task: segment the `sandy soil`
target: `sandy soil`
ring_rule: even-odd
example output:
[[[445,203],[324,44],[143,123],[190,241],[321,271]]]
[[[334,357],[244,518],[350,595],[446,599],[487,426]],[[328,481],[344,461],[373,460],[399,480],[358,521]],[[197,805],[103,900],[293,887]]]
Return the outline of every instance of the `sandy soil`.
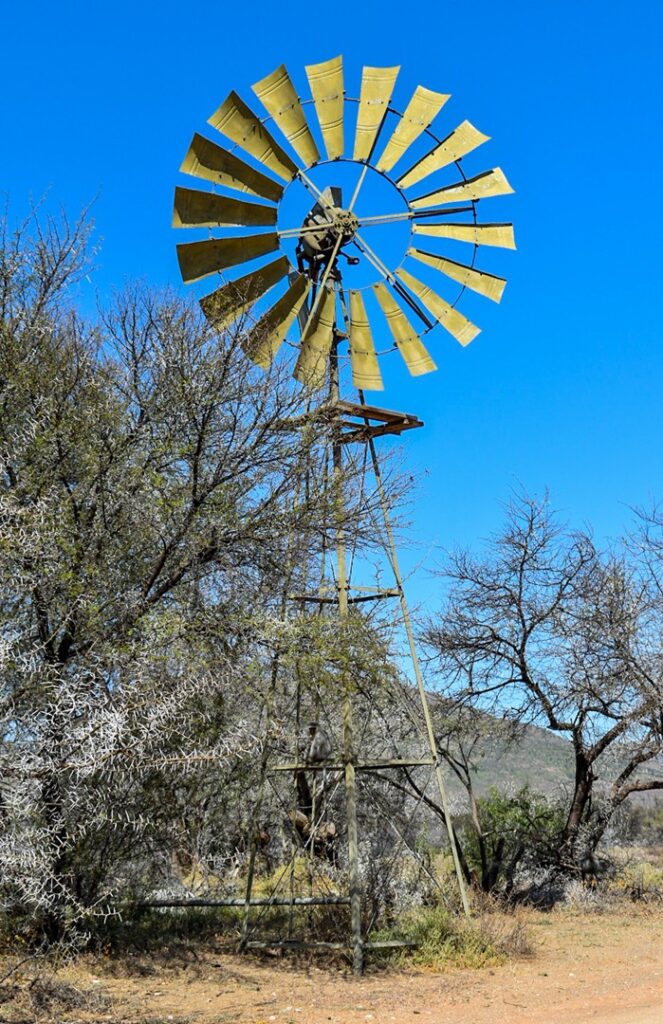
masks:
[[[43,1017],[64,1024],[75,1021],[193,1024],[342,1024],[411,1024],[452,1020],[459,1024],[663,1024],[663,912],[590,915],[566,911],[547,915],[532,913],[528,923],[536,954],[501,967],[436,973],[428,971],[378,972],[359,980],[342,971],[296,968],[281,959],[264,963],[207,951],[186,964],[171,961],[168,967],[139,957],[127,973],[117,963],[101,961],[63,970],[58,977],[101,996],[96,1010],[91,1006]],[[14,1016],[8,1003],[0,1008],[0,1021],[27,1021],[25,1014]]]

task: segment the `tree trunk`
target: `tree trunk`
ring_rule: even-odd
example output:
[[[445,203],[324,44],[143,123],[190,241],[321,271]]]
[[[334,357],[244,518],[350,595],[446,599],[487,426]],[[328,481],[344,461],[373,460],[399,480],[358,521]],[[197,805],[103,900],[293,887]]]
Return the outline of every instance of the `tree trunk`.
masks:
[[[453,834],[456,845],[460,865],[467,885],[475,885],[477,881],[475,874],[470,868],[464,854],[463,848],[455,828],[453,828]],[[441,808],[440,810],[439,808],[441,820],[444,821]]]
[[[503,865],[505,841],[505,837],[501,835],[494,847],[490,862],[484,865],[482,873],[482,888],[484,892],[491,893],[496,885]]]
[[[591,763],[587,758],[580,744],[575,743],[575,777],[573,798],[567,819],[562,834],[559,855],[560,863],[564,866],[568,867],[577,863],[581,851],[576,848],[579,832],[591,803],[592,790],[595,779]]]
[[[66,868],[66,832],[63,821],[62,810],[62,793],[57,779],[52,777],[47,780],[42,789],[41,800],[43,818],[48,830],[51,855],[48,875],[45,880],[45,887],[49,894],[49,903],[42,920],[42,928],[45,939],[49,945],[56,943],[65,935],[65,910],[62,892],[67,889]]]
[[[506,881],[505,892],[506,897],[510,898],[513,892],[515,876],[515,870],[525,851],[525,846],[521,842],[518,846],[513,856],[506,867],[505,874]]]

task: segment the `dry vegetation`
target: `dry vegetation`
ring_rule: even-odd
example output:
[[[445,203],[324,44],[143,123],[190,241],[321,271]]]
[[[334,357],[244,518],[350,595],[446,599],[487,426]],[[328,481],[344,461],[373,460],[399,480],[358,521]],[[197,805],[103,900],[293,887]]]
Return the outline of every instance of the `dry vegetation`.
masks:
[[[165,947],[161,952],[87,955],[67,964],[27,964],[2,986],[0,1020],[5,1024],[84,1024],[167,1024],[294,1024],[353,1024],[384,1021],[396,1024],[421,1019],[437,1022],[450,1013],[459,1024],[492,1024],[495,1020],[533,1024],[560,1024],[569,1020],[582,1024],[591,1021],[649,1024],[659,1021],[663,998],[663,910],[649,906],[623,902],[608,909],[563,907],[548,913],[528,909],[520,911],[516,921],[499,913],[484,915],[466,933],[487,939],[502,952],[479,963],[465,952],[438,961],[373,967],[364,979],[355,979],[339,961],[289,960],[271,957],[236,957],[215,940]]]
[[[401,676],[393,617],[356,610],[341,624],[335,612],[290,614],[288,595],[306,592],[341,525],[362,554],[375,531],[360,460],[346,459],[341,501],[316,432],[302,426],[306,402],[281,366],[262,375],[243,357],[241,328],[219,336],[187,302],[137,287],[116,298],[93,324],[74,310],[75,285],[90,269],[89,225],[37,219],[15,232],[0,230],[0,1024],[36,1022],[328,1022],[438,1020],[453,1009],[455,1022],[503,1019],[553,1023],[558,1006],[580,1023],[596,1010],[609,1022],[618,998],[640,1016],[620,1016],[622,1024],[661,1020],[663,983],[663,820],[650,793],[663,789],[663,511],[642,512],[627,543],[606,551],[558,521],[548,503],[521,497],[510,503],[505,530],[482,557],[460,552],[450,561],[446,606],[424,633],[441,677],[433,711],[438,751],[462,792],[456,822],[463,872],[476,907],[472,921],[463,921],[439,808],[416,769],[395,777],[365,773],[360,784],[360,858],[365,935],[410,946],[372,957],[367,979],[352,979],[343,953],[310,958],[238,957],[239,910],[154,909],[154,903],[200,897],[242,899],[255,857],[255,896],[269,896],[283,879],[311,895],[347,894],[346,809],[340,772],[330,764],[315,782],[300,731],[309,718],[325,722],[331,750],[358,761],[408,753],[416,739],[411,687]],[[568,791],[543,795],[496,772],[496,789],[476,788],[483,739],[510,750],[529,724],[566,738],[576,767]],[[347,907],[288,908],[271,906],[263,919],[281,936],[290,912],[306,937],[347,942]],[[341,694],[352,683],[357,747],[342,738]],[[267,763],[295,759],[299,765],[266,790]],[[387,502],[398,506],[400,480],[387,476]],[[616,827],[631,813],[630,835]],[[626,809],[647,795],[637,814]]]
[[[98,953],[66,958],[54,953],[42,957],[5,947],[0,969],[0,1023],[5,1024],[84,1024],[122,1022],[126,1024],[290,1024],[294,1021],[341,1024],[383,1020],[401,1024],[418,1016],[438,1021],[436,1014],[452,1010],[456,1021],[492,1022],[488,1009],[502,1007],[503,1020],[553,1024],[567,1020],[654,1024],[663,1006],[663,849],[610,850],[618,868],[598,885],[568,881],[564,899],[551,910],[505,907],[491,897],[475,894],[474,916],[468,923],[440,907],[420,908],[401,915],[393,925],[372,938],[404,937],[417,944],[410,949],[373,954],[365,979],[353,979],[349,960],[338,952],[283,957],[270,952],[239,956],[235,951],[240,916],[235,911],[154,911],[121,932]]]

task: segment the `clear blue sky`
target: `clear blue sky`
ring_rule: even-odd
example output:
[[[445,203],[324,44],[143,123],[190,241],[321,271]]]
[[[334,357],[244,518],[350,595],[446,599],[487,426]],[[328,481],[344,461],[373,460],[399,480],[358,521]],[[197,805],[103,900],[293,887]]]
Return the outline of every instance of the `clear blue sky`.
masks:
[[[72,215],[98,192],[95,217],[103,245],[88,301],[135,276],[181,288],[170,222],[173,184],[190,138],[233,87],[250,100],[250,85],[284,61],[301,84],[303,65],[344,53],[350,92],[357,95],[361,64],[403,66],[395,97],[402,109],[416,83],[453,95],[447,130],[466,116],[493,139],[468,166],[470,174],[500,164],[516,189],[516,196],[492,201],[489,219],[514,220],[518,253],[487,252],[481,264],[510,278],[501,307],[482,300],[470,310],[484,330],[466,351],[439,328],[431,339],[440,372],[414,380],[394,371],[380,403],[417,412],[427,427],[406,437],[408,465],[426,474],[413,509],[413,535],[421,547],[407,558],[411,564],[435,545],[473,544],[499,525],[499,503],[517,481],[533,492],[549,486],[556,502],[575,523],[593,523],[599,536],[619,533],[629,518],[628,505],[663,496],[661,390],[663,371],[660,178],[663,158],[661,123],[663,2],[606,3],[596,0],[447,4],[425,0],[409,5],[341,0],[334,5],[182,3],[71,4],[14,4],[3,12],[0,186],[18,213],[45,190]]]

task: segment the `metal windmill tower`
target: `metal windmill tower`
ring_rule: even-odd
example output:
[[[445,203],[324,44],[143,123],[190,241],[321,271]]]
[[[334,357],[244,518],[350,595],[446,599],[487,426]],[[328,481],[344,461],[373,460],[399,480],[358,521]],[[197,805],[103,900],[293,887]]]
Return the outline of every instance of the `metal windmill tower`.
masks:
[[[219,331],[250,315],[242,344],[249,359],[267,369],[287,339],[298,342],[294,376],[313,395],[326,385],[328,397],[324,402],[333,470],[340,481],[347,445],[366,445],[382,506],[386,558],[394,579],[391,587],[354,587],[348,576],[345,529],[336,523],[334,594],[299,595],[298,600],[332,604],[342,621],[347,620],[352,603],[393,598],[400,604],[429,752],[426,762],[433,770],[445,818],[464,908],[469,910],[450,817],[443,774],[383,488],[375,439],[424,425],[416,416],[366,404],[364,392],[383,389],[379,357],[397,349],[411,375],[430,373],[437,367],[422,339],[439,324],[465,347],[480,331],[456,306],[466,288],[499,303],[506,280],[475,266],[481,246],[515,248],[512,224],[479,221],[478,201],[513,192],[499,167],[466,177],[460,160],[489,139],[466,120],[441,138],[431,127],[450,97],[418,85],[402,114],[391,105],[399,68],[363,67],[359,98],[345,95],[342,57],[305,67],[312,98],[301,100],[284,65],[255,84],[252,90],[267,114],[258,115],[233,91],[208,120],[227,141],[224,146],[196,133],[180,170],[221,187],[214,191],[176,187],[173,227],[210,229],[209,237],[177,245],[182,280],[192,283],[221,273],[223,283],[200,300],[205,315]],[[341,760],[318,766],[343,775],[346,798],[348,854],[348,894],[338,899],[288,897],[258,900],[252,897],[255,850],[250,860],[242,944],[252,946],[249,916],[255,904],[343,903],[350,906],[354,970],[362,970],[364,952],[371,946],[362,931],[357,825],[357,773],[425,762],[389,759],[363,764],[357,757],[353,732],[352,687],[345,688]],[[407,225],[410,240],[396,265],[383,259],[366,237],[387,225]],[[367,175],[378,176],[391,190],[394,208],[359,214],[359,199]],[[308,198],[299,224],[284,223],[288,195],[296,187]],[[359,264],[373,269],[375,281],[347,290],[343,278]],[[338,183],[340,164],[354,164],[356,175],[347,204]],[[436,271],[457,291],[446,300],[427,282]],[[342,396],[343,360],[348,360],[357,397]],[[387,340],[385,351],[375,349],[373,313],[382,318],[376,333]],[[470,254],[468,262],[458,262],[437,249],[458,253],[458,242]],[[225,271],[250,263],[247,273],[226,280]],[[345,156],[348,131],[353,131],[352,157]],[[275,770],[298,771],[302,764],[277,765]],[[273,136],[274,129],[285,137],[285,149]],[[426,268],[416,274],[407,268],[414,262]],[[428,192],[420,184],[430,177],[433,183]]]

